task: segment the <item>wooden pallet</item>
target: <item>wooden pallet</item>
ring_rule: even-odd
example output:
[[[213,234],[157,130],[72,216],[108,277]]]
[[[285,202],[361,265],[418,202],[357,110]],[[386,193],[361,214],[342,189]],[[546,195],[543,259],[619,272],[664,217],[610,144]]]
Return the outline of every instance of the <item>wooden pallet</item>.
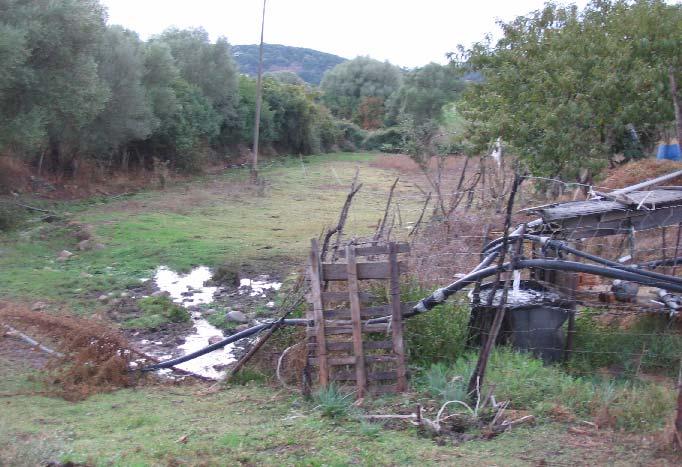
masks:
[[[348,246],[339,256],[346,259],[345,263],[321,263],[317,240],[312,240],[309,269],[311,289],[310,301],[312,305],[307,317],[314,325],[307,330],[308,342],[308,365],[317,368],[318,382],[321,387],[326,387],[333,382],[354,382],[357,399],[368,393],[404,392],[407,388],[407,376],[403,338],[403,306],[400,301],[399,275],[406,271],[406,264],[398,259],[399,254],[409,252],[409,245],[405,243],[394,243],[366,246]],[[361,281],[384,280],[389,284],[390,304],[370,307],[364,305],[374,300],[371,294],[360,290]],[[325,291],[325,284],[339,281],[346,282],[347,291]],[[389,323],[371,324],[367,320],[385,316],[391,316]],[[367,261],[357,261],[362,257]]]

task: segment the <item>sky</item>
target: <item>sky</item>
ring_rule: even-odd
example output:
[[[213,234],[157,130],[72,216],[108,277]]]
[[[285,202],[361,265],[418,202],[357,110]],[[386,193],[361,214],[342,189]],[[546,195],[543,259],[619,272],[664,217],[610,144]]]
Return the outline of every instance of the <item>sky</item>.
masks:
[[[468,45],[483,38],[487,32],[499,37],[496,20],[508,21],[543,7],[543,0],[267,0],[265,23],[265,42],[315,49],[348,58],[367,55],[373,58],[409,68],[425,65],[430,62],[445,63],[445,53],[455,50],[458,44]],[[109,23],[122,25],[139,33],[143,40],[172,26],[181,28],[202,27],[208,31],[212,40],[224,35],[231,44],[253,44],[259,42],[262,0],[101,0],[109,9]],[[588,0],[565,0],[561,3],[574,3],[583,8]]]

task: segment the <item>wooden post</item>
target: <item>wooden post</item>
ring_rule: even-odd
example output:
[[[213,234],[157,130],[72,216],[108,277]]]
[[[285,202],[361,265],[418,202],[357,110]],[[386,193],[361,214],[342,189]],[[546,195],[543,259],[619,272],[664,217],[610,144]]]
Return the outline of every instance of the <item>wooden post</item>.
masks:
[[[397,259],[397,247],[392,241],[389,246],[390,280],[390,291],[392,314],[391,322],[393,350],[397,360],[396,362],[397,366],[397,392],[403,392],[407,390],[407,379],[405,363],[405,356],[403,340],[403,329],[401,299],[400,298],[399,267]]]
[[[259,142],[260,118],[262,103],[262,79],[263,71],[264,23],[266,8],[266,0],[263,0],[262,19],[259,52],[259,56],[257,80],[256,91],[256,104],[254,122],[253,153],[252,157],[251,180],[254,184],[258,182],[258,160]]]
[[[682,450],[682,360],[680,360],[680,369],[677,375],[677,415],[675,418],[675,438],[677,441],[677,447]]]
[[[346,246],[347,272],[347,277],[349,298],[352,326],[353,349],[355,358],[356,382],[357,386],[357,399],[364,397],[367,386],[367,378],[364,355],[361,315],[359,296],[359,291],[355,247],[351,245]]]
[[[319,369],[319,385],[324,388],[328,386],[329,382],[329,371],[327,359],[327,354],[322,296],[322,274],[320,260],[318,243],[316,239],[311,239],[310,268],[311,291],[313,306],[313,317],[315,325],[315,333],[317,344],[317,354]]]

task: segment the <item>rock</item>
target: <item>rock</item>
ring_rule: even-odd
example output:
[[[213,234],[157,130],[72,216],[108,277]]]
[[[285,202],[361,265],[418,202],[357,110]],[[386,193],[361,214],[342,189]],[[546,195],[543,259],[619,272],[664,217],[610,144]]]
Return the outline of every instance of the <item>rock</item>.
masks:
[[[109,296],[105,294],[103,294],[98,297],[98,301],[105,302],[107,302],[109,300]]]
[[[235,330],[234,328],[235,332],[240,332],[244,331],[249,328],[249,325],[247,324],[241,324],[237,326],[236,325]]]
[[[249,319],[248,318],[245,314],[240,311],[236,310],[231,310],[233,311],[228,312],[226,316],[227,319],[234,322],[241,323],[248,323]]]
[[[121,298],[127,298],[131,295],[127,292],[121,292],[120,295]]]
[[[92,249],[95,250],[101,250],[105,248],[105,245],[101,243],[95,243],[92,245]]]
[[[219,342],[224,339],[223,338],[222,336],[217,336],[217,335],[215,336],[211,336],[208,340],[209,345],[211,345]]]
[[[170,293],[166,291],[158,290],[160,291],[156,291],[151,294],[152,297],[170,297]]]
[[[210,308],[203,311],[203,314],[208,315],[213,314],[217,311],[213,308]]]
[[[88,251],[92,249],[93,247],[92,243],[90,239],[85,239],[77,243],[77,249],[80,251]]]
[[[74,254],[67,250],[62,250],[59,254],[57,258],[57,261],[65,261],[72,257]]]
[[[40,311],[46,308],[47,306],[48,305],[44,302],[38,301],[33,304],[31,308],[31,311]]]

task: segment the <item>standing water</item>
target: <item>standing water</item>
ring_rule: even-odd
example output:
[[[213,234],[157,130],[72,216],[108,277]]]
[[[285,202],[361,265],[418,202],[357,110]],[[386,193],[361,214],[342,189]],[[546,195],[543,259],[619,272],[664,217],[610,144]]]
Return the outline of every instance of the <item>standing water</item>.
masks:
[[[154,277],[154,281],[159,289],[169,293],[172,301],[186,307],[212,303],[217,287],[204,286],[205,282],[211,278],[211,270],[204,266],[197,267],[187,274],[181,275],[161,265],[157,270]],[[177,365],[178,368],[198,374],[213,379],[220,379],[224,373],[214,367],[228,365],[236,360],[233,354],[235,348],[234,344],[229,344],[223,348],[214,351],[192,360]],[[195,311],[190,314],[194,325],[194,333],[186,337],[185,343],[178,347],[186,355],[207,346],[210,338],[215,337],[222,339],[224,335],[222,331],[209,323],[200,312]]]

